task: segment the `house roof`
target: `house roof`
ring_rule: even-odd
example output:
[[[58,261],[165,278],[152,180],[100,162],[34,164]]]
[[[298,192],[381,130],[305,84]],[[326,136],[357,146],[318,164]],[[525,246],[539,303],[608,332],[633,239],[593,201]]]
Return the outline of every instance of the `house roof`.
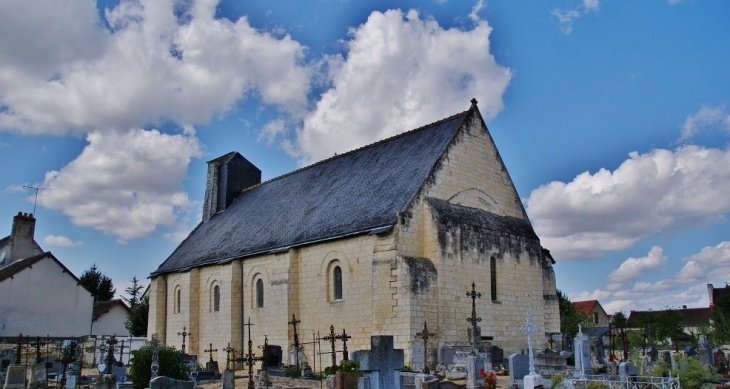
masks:
[[[326,160],[245,189],[226,210],[199,224],[151,276],[177,271],[184,271],[203,265],[228,262],[234,259],[361,233],[386,231],[397,222],[397,213],[405,211],[438,166],[442,156],[460,128],[467,122],[472,114],[482,119],[474,103],[469,110],[425,126]]]
[[[683,315],[680,325],[684,327],[690,327],[703,325],[707,325],[710,323],[712,316],[712,308],[684,308],[675,310]],[[653,316],[661,314],[665,310],[655,311],[634,311],[632,310],[628,318],[628,326],[634,328],[638,328],[642,326],[644,321]]]
[[[589,315],[593,309],[598,303],[598,301],[596,300],[588,300],[586,301],[577,301],[572,303],[576,311],[576,313],[584,315]]]
[[[124,301],[120,299],[113,299],[115,300],[102,301],[94,303],[93,312],[93,319],[94,321],[111,310],[114,307],[118,305],[123,307],[126,311],[130,310],[128,306],[124,303]]]
[[[62,269],[78,283],[81,281],[67,268],[50,252],[46,252],[41,254],[31,257],[16,261],[7,266],[0,269],[0,282],[12,277],[24,270],[30,268],[35,264],[46,258],[49,258],[56,262]]]

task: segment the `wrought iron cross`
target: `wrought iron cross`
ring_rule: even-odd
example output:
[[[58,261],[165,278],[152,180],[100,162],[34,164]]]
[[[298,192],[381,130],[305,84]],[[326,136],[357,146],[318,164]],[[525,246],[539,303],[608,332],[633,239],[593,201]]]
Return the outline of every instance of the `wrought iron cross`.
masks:
[[[422,372],[426,374],[430,374],[429,368],[427,364],[428,348],[428,339],[432,336],[437,335],[434,333],[430,333],[428,330],[426,321],[424,321],[424,326],[422,331],[416,334],[416,337],[423,339],[424,344],[423,355],[424,367]]]
[[[125,346],[124,344],[124,340],[121,340],[119,348],[120,353],[120,357],[119,362],[123,363],[123,358],[124,350],[125,348],[129,348],[129,346]],[[130,343],[131,345],[131,340]]]
[[[526,323],[520,327],[520,331],[527,335],[528,346],[530,371],[529,375],[535,375],[533,351],[532,340],[531,335],[537,331],[536,327],[531,323],[531,315],[529,309],[526,314]]]
[[[292,314],[292,320],[286,324],[292,325],[293,327],[294,344],[295,350],[295,360],[297,368],[299,368],[299,343],[297,329],[296,325],[301,322],[301,320],[297,320],[294,314]]]
[[[212,364],[214,362],[212,357],[213,353],[214,352],[218,352],[218,349],[213,349],[212,347],[212,343],[209,343],[209,348],[208,350],[204,350],[204,352],[209,352],[210,358],[209,362]]]
[[[36,363],[40,363],[41,359],[41,352],[40,350],[41,346],[45,345],[45,343],[41,343],[40,338],[41,337],[37,336],[35,345],[36,353]]]
[[[266,352],[267,347],[268,349],[268,335],[265,334],[264,336],[265,336],[264,344],[257,347],[262,350],[263,356],[265,360]],[[265,363],[262,367],[264,368],[262,369],[268,371],[268,367]]]
[[[249,327],[248,334],[248,352],[245,357],[237,358],[233,360],[236,362],[244,362],[248,367],[248,374],[249,378],[248,387],[250,389],[255,389],[256,385],[254,384],[253,377],[253,371],[252,366],[258,361],[262,361],[264,357],[258,357],[253,354],[253,349],[251,337],[250,332],[250,327],[254,325],[250,323],[250,316],[247,323],[245,326]]]
[[[466,319],[474,328],[482,319],[476,316],[476,303],[475,305],[476,298],[481,298],[481,293],[477,293],[475,289],[475,282],[472,283],[472,288],[471,292],[467,291],[466,296],[472,298],[472,310],[471,317]]]
[[[182,347],[181,349],[184,354],[185,352],[185,342],[186,336],[191,335],[191,334],[186,331],[186,327],[184,326],[182,332],[178,332],[177,335],[183,337]]]
[[[232,351],[234,351],[234,348],[231,347],[230,342],[229,342],[227,346],[223,351],[226,351],[227,356],[226,361],[226,370],[229,370],[230,368],[230,360],[231,360],[230,356]]]
[[[331,344],[332,368],[333,373],[337,370],[336,355],[335,342],[338,338],[336,334],[335,336],[334,330],[334,326],[332,324],[330,327],[330,335],[323,338],[322,339],[330,342]]]
[[[343,331],[341,335],[337,335],[336,338],[342,340],[343,342],[343,360],[345,361],[349,361],[349,356],[347,346],[347,340],[352,338],[351,337],[350,335],[346,334],[345,329],[343,329]]]

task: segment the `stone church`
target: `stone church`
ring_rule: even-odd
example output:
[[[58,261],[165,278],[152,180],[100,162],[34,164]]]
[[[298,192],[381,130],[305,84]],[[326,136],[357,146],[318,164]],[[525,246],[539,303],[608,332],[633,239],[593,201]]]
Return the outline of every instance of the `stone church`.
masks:
[[[436,346],[467,343],[472,300],[467,294],[474,285],[481,298],[476,299],[476,313],[481,319],[481,339],[504,349],[505,356],[527,347],[527,340],[519,330],[529,309],[537,332],[532,336],[535,347],[546,347],[549,335],[559,332],[559,312],[552,256],[543,249],[474,99],[469,110],[425,126],[260,183],[261,171],[235,151],[208,162],[207,183],[202,221],[151,276],[149,334],[156,333],[164,343],[180,348],[186,333],[186,352],[207,357],[210,344],[218,350],[213,359],[226,361],[225,345],[244,351],[249,333],[255,347],[267,342],[282,346],[285,353],[293,347],[292,315],[296,316],[299,342],[311,342],[330,333],[330,326],[353,337],[348,342],[349,350],[369,349],[371,335],[394,335],[395,347],[405,349],[406,364],[420,364],[418,349],[424,342],[416,336],[427,321],[429,332],[437,334],[429,340],[430,365],[435,364]],[[310,360],[315,356],[310,344],[304,350]]]

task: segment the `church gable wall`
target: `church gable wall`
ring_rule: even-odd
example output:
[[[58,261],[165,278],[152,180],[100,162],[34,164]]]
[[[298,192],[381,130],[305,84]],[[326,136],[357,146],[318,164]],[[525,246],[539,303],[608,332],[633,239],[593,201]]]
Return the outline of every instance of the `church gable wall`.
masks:
[[[525,337],[517,330],[525,319],[525,314],[529,309],[540,333],[559,332],[559,319],[557,305],[545,300],[544,295],[554,293],[555,281],[551,266],[542,257],[539,241],[530,228],[520,231],[511,237],[503,235],[497,237],[487,231],[460,226],[458,222],[447,226],[436,218],[427,199],[435,197],[447,205],[461,206],[496,215],[504,220],[524,221],[524,226],[530,225],[521,202],[489,133],[478,119],[472,119],[469,126],[460,130],[427,183],[408,211],[402,214],[398,229],[398,253],[405,258],[423,258],[433,262],[437,275],[436,301],[416,295],[410,299],[412,317],[411,330],[414,335],[423,328],[423,319],[429,320],[429,330],[438,333],[435,342],[450,344],[467,341],[467,330],[469,323],[465,320],[471,313],[471,299],[465,296],[473,281],[482,297],[477,300],[476,312],[481,318],[482,337],[492,337],[491,342],[511,353],[525,347]],[[493,302],[491,296],[491,261],[496,266],[497,298]],[[403,287],[412,289],[417,286],[411,284]],[[420,342],[413,338],[411,345]],[[407,265],[401,273],[407,273]]]

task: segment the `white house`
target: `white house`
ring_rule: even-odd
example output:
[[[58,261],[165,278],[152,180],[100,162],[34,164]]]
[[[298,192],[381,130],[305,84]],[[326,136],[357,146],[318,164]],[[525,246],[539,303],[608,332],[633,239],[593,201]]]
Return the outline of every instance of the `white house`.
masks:
[[[130,308],[120,299],[98,302],[94,304],[91,335],[103,336],[104,335],[115,335],[118,337],[129,337],[131,333],[125,328],[125,324]]]
[[[35,219],[32,214],[20,213],[14,217],[11,236],[0,239],[0,336],[30,336],[73,337],[88,335],[91,330],[93,303],[93,297],[80,283],[79,279],[50,252],[44,252],[34,239]]]

